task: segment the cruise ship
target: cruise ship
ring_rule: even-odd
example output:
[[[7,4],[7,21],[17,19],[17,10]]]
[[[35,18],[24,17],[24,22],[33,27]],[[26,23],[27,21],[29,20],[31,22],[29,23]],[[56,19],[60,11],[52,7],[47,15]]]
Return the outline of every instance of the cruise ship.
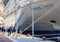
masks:
[[[57,41],[60,39],[59,35],[60,37],[60,14],[59,16],[60,10],[60,0],[37,0],[39,1],[35,0],[34,1],[34,3],[32,3],[32,0],[19,0],[21,1],[17,0],[9,0],[9,1],[5,7],[4,12],[3,19],[4,17],[4,25],[6,28],[4,29],[7,29],[7,25],[8,26],[8,30],[11,25],[11,24],[16,27],[14,27],[16,30],[16,32],[12,32],[10,33],[6,31],[7,32],[0,32],[0,42],[56,42],[56,40],[48,40],[50,39],[52,38],[47,38],[45,37],[49,37],[53,36],[54,37],[51,37],[55,39],[54,36],[56,36],[58,37],[56,37]],[[34,11],[34,37],[32,34],[32,4],[34,7],[33,6]],[[17,32],[17,29],[20,28],[21,25],[21,30],[18,34]],[[27,34],[29,35],[26,35]],[[39,37],[36,37],[37,36]]]
[[[33,3],[30,2],[29,4],[23,6],[20,11],[22,11],[20,13],[22,14],[20,14],[18,19],[16,23],[17,24],[19,25],[17,26],[22,26],[22,30],[24,34],[30,33],[31,35],[32,31],[32,3],[34,6],[34,30],[36,35],[39,35],[37,34],[42,35],[48,35],[46,36],[50,35],[51,36],[52,35],[57,36],[55,35],[60,36],[60,0],[47,0],[49,1],[43,0],[45,1],[37,1]]]

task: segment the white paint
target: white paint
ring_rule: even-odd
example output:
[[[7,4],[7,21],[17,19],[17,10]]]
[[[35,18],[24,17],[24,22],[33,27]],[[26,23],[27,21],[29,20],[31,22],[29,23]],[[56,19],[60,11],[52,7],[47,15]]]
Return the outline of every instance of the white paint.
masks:
[[[58,30],[60,30],[60,25],[55,23],[52,23],[53,27]]]

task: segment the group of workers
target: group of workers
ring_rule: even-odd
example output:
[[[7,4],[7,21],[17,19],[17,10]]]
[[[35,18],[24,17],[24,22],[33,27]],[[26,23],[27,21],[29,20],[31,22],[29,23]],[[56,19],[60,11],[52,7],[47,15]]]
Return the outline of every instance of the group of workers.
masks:
[[[7,32],[11,34],[11,33],[16,32],[16,31],[15,27],[11,26],[9,26],[11,27],[6,30],[4,27],[0,28],[0,31],[3,32]],[[17,29],[17,33],[22,32],[22,29],[21,31],[22,27],[20,25]]]
[[[9,36],[10,35],[12,34],[15,35],[16,31],[14,27],[12,26],[7,30]],[[22,34],[22,27],[20,26],[16,29],[18,29],[17,32],[17,34],[18,32],[20,37]],[[2,32],[5,32],[6,31],[3,26],[2,28],[0,28],[1,31],[2,29]],[[32,37],[33,36],[29,34],[25,35],[28,37]],[[45,39],[47,37],[44,36],[41,38]]]

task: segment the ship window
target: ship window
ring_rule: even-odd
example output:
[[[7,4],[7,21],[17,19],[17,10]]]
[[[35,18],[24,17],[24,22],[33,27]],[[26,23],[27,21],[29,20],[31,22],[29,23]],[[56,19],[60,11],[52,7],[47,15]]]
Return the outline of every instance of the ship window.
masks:
[[[50,20],[51,23],[56,23],[56,21],[54,20]]]

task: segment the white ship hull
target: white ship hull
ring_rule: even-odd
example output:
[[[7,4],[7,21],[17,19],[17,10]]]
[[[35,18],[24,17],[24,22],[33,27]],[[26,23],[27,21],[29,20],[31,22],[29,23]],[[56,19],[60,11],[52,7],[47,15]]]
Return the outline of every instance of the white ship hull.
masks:
[[[54,0],[53,2],[53,0],[49,2],[43,2],[45,1],[39,2],[34,3],[34,12],[35,18],[34,16],[35,20],[35,30],[57,30],[55,29],[60,30],[60,28],[55,28],[54,29],[53,24],[50,24],[50,20],[54,20],[58,23],[56,24],[60,24],[60,3],[59,5],[60,1],[60,0]],[[24,31],[24,29],[26,29],[30,28],[31,30],[32,18],[32,4],[28,4],[30,5],[24,6],[21,10],[21,14],[18,21],[19,26],[22,26]]]

